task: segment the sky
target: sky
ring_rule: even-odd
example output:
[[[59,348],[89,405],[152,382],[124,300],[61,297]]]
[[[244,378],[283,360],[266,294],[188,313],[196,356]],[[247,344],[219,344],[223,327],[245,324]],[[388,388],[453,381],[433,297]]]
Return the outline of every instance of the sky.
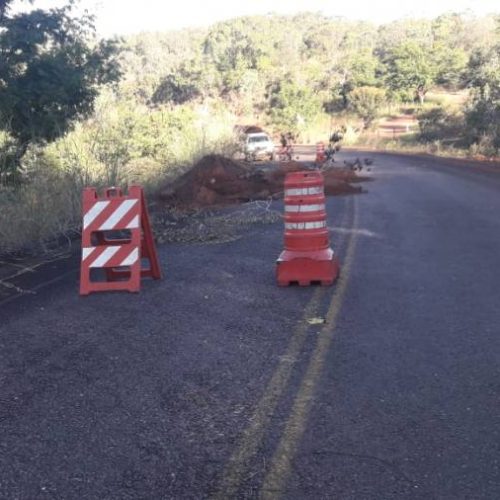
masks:
[[[366,20],[376,23],[383,23],[396,19],[407,17],[435,17],[444,12],[470,12],[477,15],[492,13],[500,13],[500,0],[346,0],[186,0],[80,0],[81,8],[88,10],[96,15],[96,26],[101,36],[123,35],[145,31],[164,31],[189,27],[206,26],[218,21],[244,15],[266,14],[270,13],[291,14],[302,12],[320,12],[326,15]],[[46,8],[65,4],[64,0],[34,0],[34,7]],[[16,9],[23,8],[23,0],[16,0]]]

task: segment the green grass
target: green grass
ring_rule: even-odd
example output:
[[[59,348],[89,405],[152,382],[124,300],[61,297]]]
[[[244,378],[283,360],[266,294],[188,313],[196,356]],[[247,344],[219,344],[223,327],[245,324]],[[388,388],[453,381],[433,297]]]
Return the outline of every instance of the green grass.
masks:
[[[395,139],[389,138],[382,138],[362,136],[359,139],[353,146],[363,147],[383,151],[402,152],[418,154],[431,154],[437,156],[459,158],[484,159],[492,159],[486,156],[476,147],[465,147],[458,145],[459,141],[436,140],[428,143],[419,142],[419,134],[414,133],[401,136]]]
[[[16,187],[0,185],[0,254],[22,250],[45,251],[48,242],[78,233],[81,219],[81,195],[83,187],[126,186],[134,183],[142,184],[151,200],[163,184],[174,179],[206,154],[215,153],[232,156],[239,146],[233,131],[233,122],[227,114],[219,111],[199,113],[194,108],[160,109],[151,110],[144,107],[131,107],[128,103],[100,102],[93,118],[76,126],[74,130],[58,141],[43,148],[31,148],[22,160],[23,182]]]

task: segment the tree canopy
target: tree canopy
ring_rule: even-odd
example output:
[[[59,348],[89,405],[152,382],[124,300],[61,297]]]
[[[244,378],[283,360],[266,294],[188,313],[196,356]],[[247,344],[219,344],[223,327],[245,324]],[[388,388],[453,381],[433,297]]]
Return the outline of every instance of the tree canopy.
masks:
[[[76,119],[84,118],[92,112],[99,85],[118,80],[120,74],[116,63],[117,41],[97,41],[93,34],[93,18],[87,15],[77,18],[73,16],[71,3],[62,8],[47,10],[36,9],[29,12],[10,15],[8,8],[10,2],[4,0],[0,6],[0,127],[8,131],[18,144],[20,151],[24,151],[29,143],[35,142],[52,141],[65,133]]]
[[[93,19],[87,15],[75,18],[70,1],[67,7],[45,11],[38,9],[14,15],[8,11],[9,1],[0,0],[0,127],[9,132],[21,155],[27,144],[49,142],[65,134],[75,122],[91,115],[96,97],[102,84],[119,81],[114,92],[118,99],[154,108],[199,105],[207,100],[215,102],[240,116],[257,116],[277,126],[298,130],[322,112],[354,111],[368,126],[377,114],[376,107],[387,101],[423,102],[429,89],[438,84],[452,90],[468,87],[474,89],[476,115],[470,109],[470,119],[477,123],[480,106],[490,102],[496,91],[496,79],[488,71],[495,60],[496,40],[493,17],[475,18],[467,14],[446,14],[433,19],[405,19],[377,27],[367,22],[353,22],[310,13],[293,16],[270,15],[244,17],[217,23],[207,28],[191,29],[162,33],[146,33],[127,37],[119,48],[116,41],[97,41],[93,31]]]

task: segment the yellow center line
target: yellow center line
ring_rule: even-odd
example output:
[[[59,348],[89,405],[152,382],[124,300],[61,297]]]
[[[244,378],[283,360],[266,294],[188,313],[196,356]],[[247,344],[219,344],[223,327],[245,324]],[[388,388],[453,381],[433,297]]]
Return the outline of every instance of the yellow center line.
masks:
[[[304,311],[304,316],[296,328],[285,353],[281,358],[271,379],[250,420],[250,424],[244,431],[234,453],[232,454],[226,467],[218,490],[212,498],[217,499],[231,498],[236,496],[239,487],[247,471],[249,462],[259,447],[278,402],[286,387],[292,371],[294,362],[301,352],[309,326],[305,318],[316,315],[320,301],[325,292],[325,287],[316,289]]]
[[[338,284],[329,306],[326,316],[326,322],[319,335],[317,343],[293,405],[290,416],[286,423],[284,431],[275,453],[272,459],[269,471],[264,480],[260,495],[265,500],[279,498],[283,493],[289,476],[293,459],[300,441],[303,435],[313,401],[315,390],[320,378],[325,359],[333,339],[337,319],[346,291],[355,251],[356,241],[356,233],[353,233],[348,245],[347,252]],[[357,227],[358,215],[355,202],[353,228]]]
[[[302,318],[296,327],[285,352],[282,356],[250,420],[250,424],[243,432],[238,443],[225,468],[218,489],[212,498],[217,500],[235,497],[242,482],[248,473],[249,463],[258,450],[279,401],[286,388],[292,372],[294,363],[300,354],[310,326],[306,319],[317,315],[321,300],[328,289],[324,287],[316,288],[311,298],[304,309]],[[347,222],[349,215],[349,209],[343,218],[342,225]]]

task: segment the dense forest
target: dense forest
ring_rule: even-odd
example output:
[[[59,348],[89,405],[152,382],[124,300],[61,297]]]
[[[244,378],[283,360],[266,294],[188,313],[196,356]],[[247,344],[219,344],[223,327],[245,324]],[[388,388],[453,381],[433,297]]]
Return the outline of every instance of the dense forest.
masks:
[[[419,126],[410,137],[417,144],[450,144],[450,151],[496,156],[500,149],[500,20],[494,16],[476,18],[469,14],[451,13],[432,19],[406,19],[379,26],[370,23],[334,19],[310,13],[293,16],[270,15],[232,19],[206,28],[160,33],[145,33],[121,39],[101,40],[95,35],[92,16],[76,17],[72,6],[45,11],[38,9],[18,14],[9,11],[9,1],[1,0],[0,13],[0,252],[21,248],[31,241],[44,241],[78,227],[80,191],[84,185],[126,184],[139,181],[151,190],[210,151],[231,155],[239,148],[236,125],[261,124],[273,134],[288,130],[303,141],[325,140],[335,127],[343,127],[351,143],[363,143],[382,117],[403,112],[417,117]]]

